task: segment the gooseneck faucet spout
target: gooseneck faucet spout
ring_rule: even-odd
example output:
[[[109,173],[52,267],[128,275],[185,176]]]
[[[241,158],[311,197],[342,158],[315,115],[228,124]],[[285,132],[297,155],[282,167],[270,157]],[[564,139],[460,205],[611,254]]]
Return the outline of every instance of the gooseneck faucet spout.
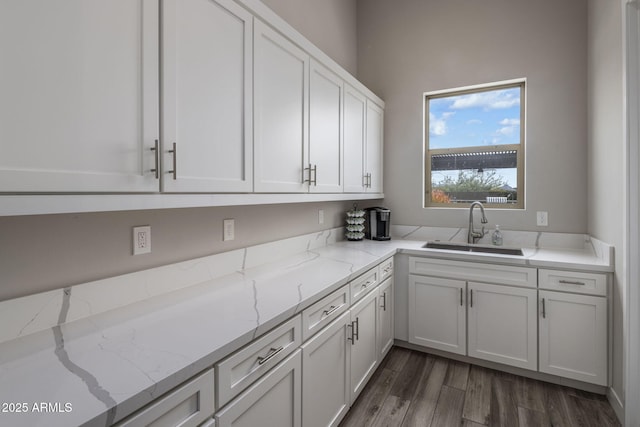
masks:
[[[470,205],[469,214],[468,237],[468,243],[471,244],[476,243],[478,239],[482,238],[486,233],[484,225],[488,223],[485,213],[484,207],[481,202],[475,201]],[[480,207],[481,215],[481,220],[482,226],[481,231],[475,231],[474,226],[474,222],[473,211],[476,206]]]

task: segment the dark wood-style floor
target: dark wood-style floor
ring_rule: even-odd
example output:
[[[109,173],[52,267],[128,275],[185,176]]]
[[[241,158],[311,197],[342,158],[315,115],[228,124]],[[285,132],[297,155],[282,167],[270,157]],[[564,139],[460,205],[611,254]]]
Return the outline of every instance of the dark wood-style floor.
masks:
[[[356,426],[381,426],[398,427],[402,426],[443,427],[455,426],[472,427],[486,426],[525,427],[552,426],[578,426],[595,427],[620,426],[614,411],[604,396],[526,378],[402,348],[394,347],[382,363],[339,427]]]

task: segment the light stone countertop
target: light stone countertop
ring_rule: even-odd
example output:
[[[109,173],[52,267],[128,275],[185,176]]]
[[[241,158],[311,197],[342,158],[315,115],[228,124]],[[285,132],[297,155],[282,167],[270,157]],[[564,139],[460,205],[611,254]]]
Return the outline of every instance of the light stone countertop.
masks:
[[[113,283],[84,284],[37,296],[0,302],[0,324],[12,323],[5,308],[21,307],[13,312],[16,334],[0,344],[0,403],[26,403],[29,410],[25,413],[0,412],[0,425],[23,426],[71,426],[78,425],[105,426],[120,420],[223,358],[396,253],[471,261],[608,272],[612,271],[612,248],[598,242],[568,249],[533,247],[525,250],[525,257],[421,249],[425,240],[396,239],[386,242],[367,241],[357,242],[338,241],[339,228],[331,231],[291,239],[285,245],[269,244],[160,268],[175,282],[182,276],[193,275],[192,283],[146,297],[142,294],[119,306],[98,310],[97,305],[111,286],[120,286],[133,294],[138,284],[158,271],[147,271],[113,278]],[[33,405],[41,402],[71,404],[71,412],[41,413],[32,411]],[[198,270],[216,263],[217,256],[233,266],[221,276]],[[90,307],[86,314],[69,317],[78,304]],[[22,333],[40,323],[40,330]],[[144,283],[145,290],[154,284]]]

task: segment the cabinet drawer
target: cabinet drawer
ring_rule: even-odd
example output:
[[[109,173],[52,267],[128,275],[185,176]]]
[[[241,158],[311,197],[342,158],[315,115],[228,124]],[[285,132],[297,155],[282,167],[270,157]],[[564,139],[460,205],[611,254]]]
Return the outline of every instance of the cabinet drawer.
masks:
[[[378,277],[378,267],[375,267],[357,278],[350,282],[350,290],[351,304],[353,304],[365,295],[371,290],[375,288],[379,282]]]
[[[253,342],[221,362],[217,364],[218,377],[216,393],[218,408],[226,404],[234,397],[294,351],[301,343],[301,325],[300,316],[296,316]]]
[[[539,269],[539,287],[542,289],[559,290],[577,293],[589,294],[607,296],[607,274],[577,272],[543,269]]]
[[[302,339],[304,342],[331,322],[349,309],[349,287],[346,285],[340,289],[324,298],[303,311],[302,314]]]
[[[147,407],[134,414],[116,426],[121,427],[131,427],[143,425],[167,426],[195,427],[212,416],[215,410],[214,403],[214,370],[210,369],[182,386],[153,402]]]
[[[410,257],[410,261],[409,269],[411,274],[425,275],[429,276],[463,280],[534,288],[537,287],[537,268],[500,265],[470,262],[445,260],[415,257]]]
[[[393,275],[393,268],[394,264],[393,261],[393,257],[392,257],[388,259],[379,264],[379,281],[382,282]]]

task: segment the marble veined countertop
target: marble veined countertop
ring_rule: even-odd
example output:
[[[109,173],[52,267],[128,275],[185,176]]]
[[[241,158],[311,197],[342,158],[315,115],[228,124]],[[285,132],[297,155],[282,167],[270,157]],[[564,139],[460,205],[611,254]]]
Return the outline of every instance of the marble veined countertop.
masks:
[[[422,249],[426,240],[457,241],[459,230],[441,230],[437,233],[424,227],[400,228],[393,232],[403,238],[384,242],[371,241],[353,242],[341,241],[342,230],[336,229],[221,254],[31,296],[0,302],[0,426],[107,426],[122,419],[213,364],[394,254],[401,253],[461,260],[609,272],[613,269],[612,248],[582,235],[571,235],[563,240],[565,248],[556,247],[549,236],[547,246],[541,245],[546,236],[525,236],[529,243],[523,257]]]

